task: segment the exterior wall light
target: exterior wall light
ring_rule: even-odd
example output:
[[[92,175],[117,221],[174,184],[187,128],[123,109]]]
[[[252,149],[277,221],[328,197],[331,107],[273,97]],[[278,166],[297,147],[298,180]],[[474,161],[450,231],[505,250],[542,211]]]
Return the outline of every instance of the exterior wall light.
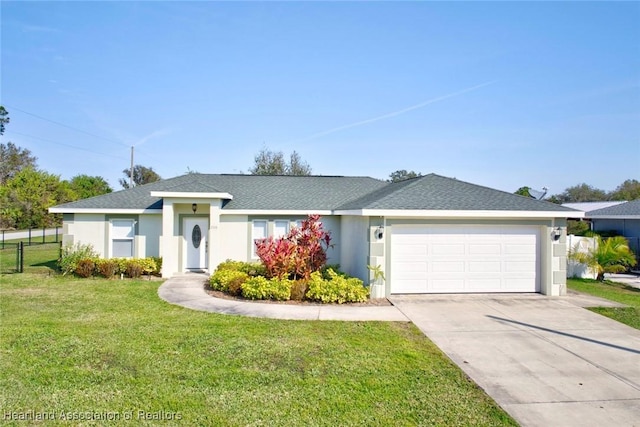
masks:
[[[379,226],[375,231],[375,237],[378,239],[382,239],[384,236],[384,228],[383,226]]]
[[[197,210],[197,204],[195,203],[193,203],[191,208],[192,208],[193,213],[195,214]]]
[[[559,240],[562,233],[562,232],[561,228],[557,227],[553,230],[552,234],[553,238],[555,241]]]

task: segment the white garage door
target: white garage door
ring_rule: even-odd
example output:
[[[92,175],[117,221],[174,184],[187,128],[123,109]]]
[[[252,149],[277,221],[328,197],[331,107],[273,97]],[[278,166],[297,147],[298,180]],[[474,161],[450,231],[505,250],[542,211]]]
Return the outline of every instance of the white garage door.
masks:
[[[391,235],[391,293],[462,293],[485,292],[539,292],[538,272],[539,268],[539,227],[523,226],[399,226],[395,225]]]

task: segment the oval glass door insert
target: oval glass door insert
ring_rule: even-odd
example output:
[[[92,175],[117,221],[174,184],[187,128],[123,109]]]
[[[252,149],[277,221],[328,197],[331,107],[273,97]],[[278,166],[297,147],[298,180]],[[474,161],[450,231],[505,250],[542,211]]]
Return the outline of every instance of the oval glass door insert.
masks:
[[[196,224],[193,229],[192,232],[192,241],[193,245],[196,249],[199,248],[201,242],[201,238],[202,236],[200,227]]]

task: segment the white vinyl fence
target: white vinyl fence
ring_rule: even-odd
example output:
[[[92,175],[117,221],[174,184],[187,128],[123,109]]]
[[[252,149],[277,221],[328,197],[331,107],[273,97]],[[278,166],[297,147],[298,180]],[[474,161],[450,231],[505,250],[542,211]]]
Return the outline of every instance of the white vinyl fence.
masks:
[[[583,252],[587,252],[595,247],[595,239],[591,237],[587,237],[571,235],[567,235],[567,277],[574,278],[587,278],[596,279],[596,272],[589,268],[585,265],[569,259],[568,256],[571,251]]]

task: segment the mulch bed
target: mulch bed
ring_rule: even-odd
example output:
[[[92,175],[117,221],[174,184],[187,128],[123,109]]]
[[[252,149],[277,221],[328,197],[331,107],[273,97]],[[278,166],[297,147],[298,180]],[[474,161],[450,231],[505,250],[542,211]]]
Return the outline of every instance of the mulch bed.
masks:
[[[339,304],[335,303],[331,304],[326,304],[309,301],[297,301],[291,300],[285,301],[263,300],[252,300],[241,297],[233,296],[223,292],[211,289],[210,285],[207,283],[205,286],[205,291],[213,297],[224,299],[255,303],[290,305],[326,306],[330,305],[351,306],[355,307],[362,306],[389,306],[393,305],[385,298],[379,299],[369,299],[368,301],[360,303],[349,303]]]

